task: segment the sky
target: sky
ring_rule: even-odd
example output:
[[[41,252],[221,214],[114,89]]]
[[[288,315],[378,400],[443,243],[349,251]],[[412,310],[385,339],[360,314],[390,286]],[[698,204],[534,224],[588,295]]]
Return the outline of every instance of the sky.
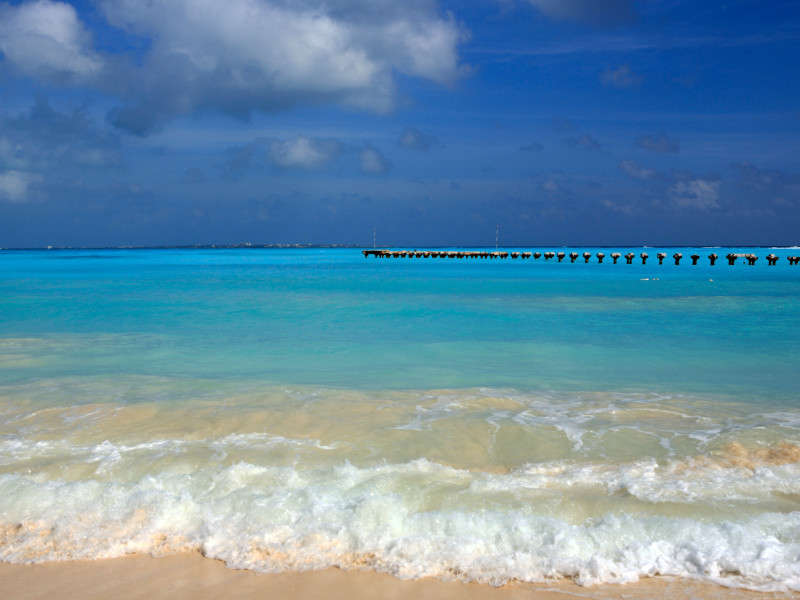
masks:
[[[800,245],[800,0],[206,0],[31,0],[0,3],[0,247],[90,247],[215,244],[339,244],[371,246],[494,246],[497,233],[503,246],[621,245]]]

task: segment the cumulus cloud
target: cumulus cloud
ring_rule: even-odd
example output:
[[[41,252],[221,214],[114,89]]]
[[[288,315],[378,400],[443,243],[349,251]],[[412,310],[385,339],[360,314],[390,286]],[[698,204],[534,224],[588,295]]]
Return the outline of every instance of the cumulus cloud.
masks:
[[[527,0],[545,15],[553,19],[580,22],[595,26],[606,27],[615,26],[631,22],[635,19],[630,0]]]
[[[578,137],[571,136],[563,140],[566,145],[571,147],[589,151],[601,150],[601,145],[588,134],[584,134]]]
[[[29,187],[33,184],[42,181],[42,176],[34,173],[17,171],[9,171],[4,173],[0,171],[0,201],[17,202],[25,202],[28,198]]]
[[[339,142],[332,139],[318,139],[304,135],[298,135],[293,139],[284,141],[278,140],[270,140],[267,160],[275,166],[286,169],[298,169],[310,171],[322,170],[328,167],[331,162],[343,153],[345,147]]]
[[[417,0],[411,3],[359,0],[331,3],[320,0],[230,0],[224,3],[210,0],[106,0],[100,3],[110,23],[151,42],[142,68],[108,84],[120,95],[135,100],[110,115],[115,124],[136,134],[147,134],[161,119],[198,110],[211,109],[244,116],[253,111],[271,112],[298,105],[331,102],[354,108],[383,112],[391,111],[396,101],[395,73],[424,78],[448,86],[466,72],[459,62],[457,46],[467,35],[451,14],[441,15],[435,0]]]
[[[644,78],[634,72],[630,65],[625,64],[614,68],[606,68],[601,75],[602,84],[608,87],[613,87],[619,89],[624,89],[635,88],[639,86]]]
[[[8,64],[24,75],[42,79],[48,82],[66,83],[71,81],[84,82],[94,80],[103,68],[103,61],[92,49],[91,37],[80,21],[74,8],[70,4],[48,0],[36,0],[15,6],[0,4],[0,50]]]
[[[410,149],[422,151],[426,151],[429,150],[435,140],[434,136],[428,133],[425,133],[412,127],[406,127],[398,140],[398,145]]]
[[[683,180],[678,181],[668,189],[669,196],[674,206],[683,209],[708,210],[721,207],[719,203],[721,182],[717,180],[702,179],[698,178],[697,179]]]
[[[652,152],[661,153],[680,152],[680,140],[668,137],[664,132],[657,135],[641,135],[636,139],[635,144],[638,147]]]
[[[383,174],[389,171],[393,164],[387,159],[376,149],[372,147],[368,147],[359,153],[359,161],[360,169],[363,173],[372,174]]]
[[[739,180],[739,187],[747,191],[749,197],[760,203],[769,203],[781,206],[795,206],[800,205],[800,175],[781,169],[762,169],[748,162],[742,162],[731,165],[738,174]]]
[[[626,159],[619,162],[619,167],[624,173],[633,178],[645,181],[655,180],[658,176],[656,171],[652,169],[644,167],[635,161]]]

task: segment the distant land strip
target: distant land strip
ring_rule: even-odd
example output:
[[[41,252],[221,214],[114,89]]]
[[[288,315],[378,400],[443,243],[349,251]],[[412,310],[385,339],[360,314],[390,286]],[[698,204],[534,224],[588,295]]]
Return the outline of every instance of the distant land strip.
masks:
[[[598,263],[603,263],[607,256],[614,264],[618,264],[619,259],[624,258],[626,264],[632,264],[636,258],[640,259],[642,264],[646,264],[650,256],[644,252],[639,253],[638,258],[632,251],[624,255],[618,252],[609,253],[599,252],[593,254],[589,252],[560,252],[494,251],[463,251],[441,250],[364,250],[362,252],[366,258],[373,256],[377,258],[426,258],[506,260],[504,259],[537,260],[543,257],[545,262],[555,258],[559,263],[568,258],[571,263],[575,263],[581,257],[584,263],[590,263],[594,257]],[[742,264],[755,265],[759,258],[756,254],[749,253],[729,253],[724,256],[730,266],[741,260]],[[768,265],[775,265],[781,258],[771,253],[765,257]],[[670,256],[675,265],[680,265],[684,254],[677,252]],[[697,265],[701,258],[700,254],[695,253],[688,256],[692,265]],[[668,257],[668,253],[660,252],[654,256],[660,265]],[[719,257],[715,252],[706,256],[711,265],[715,265]],[[800,261],[800,256],[788,256],[789,265],[797,265]]]

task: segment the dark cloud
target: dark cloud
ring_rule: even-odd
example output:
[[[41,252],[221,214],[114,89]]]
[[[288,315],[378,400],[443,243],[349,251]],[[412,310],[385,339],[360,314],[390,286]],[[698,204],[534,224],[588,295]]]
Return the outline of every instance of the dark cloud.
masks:
[[[108,112],[107,117],[107,121],[119,129],[136,136],[144,137],[160,129],[160,120],[166,117],[169,111],[165,107],[136,105],[137,106],[115,107]]]
[[[622,159],[618,165],[620,170],[628,176],[643,182],[643,189],[650,200],[650,209],[679,215],[688,211],[697,212],[706,212],[721,209],[724,203],[722,194],[724,182],[717,174],[699,175],[692,172],[674,170],[668,173],[660,173],[654,169],[646,167],[631,159]],[[606,208],[632,214],[643,207],[634,209],[635,205],[615,200],[606,200]]]
[[[121,146],[119,138],[113,133],[95,123],[82,107],[63,112],[53,109],[45,98],[39,96],[29,112],[13,117],[0,117],[0,166],[14,165],[42,169],[50,169],[59,165],[91,167],[106,167],[120,165],[121,159],[118,151]]]
[[[738,175],[738,185],[746,191],[751,201],[757,204],[768,204],[787,207],[800,207],[800,174],[778,169],[762,169],[748,162],[741,162],[730,165]]]
[[[598,27],[612,27],[633,22],[635,17],[630,0],[529,0],[527,1],[551,19],[579,22]]]
[[[579,128],[576,124],[567,119],[559,117],[555,117],[552,121],[552,124],[555,130],[563,132],[575,131]]]
[[[207,179],[203,171],[195,167],[189,167],[184,173],[182,177],[183,183],[191,184],[204,183]]]
[[[588,134],[584,134],[578,137],[571,136],[562,140],[567,146],[588,151],[595,151],[601,149],[601,145]]]
[[[231,147],[226,150],[227,160],[222,164],[223,176],[227,178],[236,178],[253,164],[255,157],[266,147],[267,141],[262,139],[258,139],[248,145]]]
[[[48,183],[85,173],[110,169],[117,170],[121,168],[120,141],[116,135],[94,122],[83,108],[63,112],[53,109],[44,98],[39,97],[29,111],[15,116],[0,116],[0,199],[22,202],[30,198],[29,193],[37,186],[47,187]]]
[[[652,152],[661,153],[680,152],[680,140],[669,137],[663,132],[656,135],[641,135],[636,139],[635,144],[638,147]]]

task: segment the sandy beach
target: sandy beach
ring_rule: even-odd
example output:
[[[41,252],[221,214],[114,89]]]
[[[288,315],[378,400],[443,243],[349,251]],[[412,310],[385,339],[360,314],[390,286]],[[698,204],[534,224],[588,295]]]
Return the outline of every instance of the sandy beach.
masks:
[[[3,600],[27,600],[57,598],[61,600],[139,599],[206,600],[234,597],[244,600],[260,598],[299,600],[324,597],[328,600],[407,599],[434,600],[563,600],[575,598],[629,600],[652,598],[724,600],[768,600],[794,597],[789,593],[761,593],[663,577],[647,579],[633,584],[580,587],[569,581],[539,585],[512,583],[499,587],[443,581],[429,578],[420,580],[399,580],[387,574],[370,571],[343,571],[336,569],[317,571],[264,574],[226,568],[222,562],[204,558],[197,554],[177,554],[155,558],[139,555],[107,560],[21,564],[0,563]]]

